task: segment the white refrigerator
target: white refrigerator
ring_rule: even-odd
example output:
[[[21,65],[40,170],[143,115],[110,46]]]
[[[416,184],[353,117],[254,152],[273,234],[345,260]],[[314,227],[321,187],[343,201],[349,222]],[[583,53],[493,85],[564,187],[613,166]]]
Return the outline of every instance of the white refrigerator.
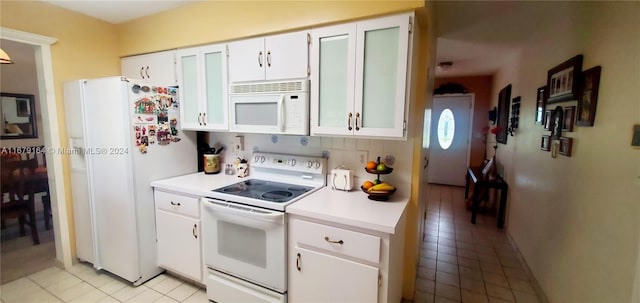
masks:
[[[92,263],[95,268],[111,272],[139,286],[163,271],[157,265],[156,236],[153,193],[150,181],[197,172],[196,138],[194,132],[182,132],[179,127],[179,106],[177,88],[156,86],[122,77],[103,78],[71,81],[64,84],[64,98],[69,148],[64,152],[69,154],[77,255],[80,260]]]

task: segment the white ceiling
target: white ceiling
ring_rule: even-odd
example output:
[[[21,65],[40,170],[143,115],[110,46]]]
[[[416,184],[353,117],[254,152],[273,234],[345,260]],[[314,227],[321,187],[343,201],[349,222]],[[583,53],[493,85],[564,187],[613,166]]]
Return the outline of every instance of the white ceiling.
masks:
[[[42,1],[106,21],[113,24],[123,23],[131,20],[168,10],[199,1],[187,0],[163,0],[159,1],[147,0],[138,0],[134,1],[128,0],[47,0],[40,0]]]
[[[536,17],[526,13],[531,7],[537,5],[533,2],[503,1],[434,1],[437,41],[437,47],[436,62],[450,61],[454,64],[448,71],[442,71],[436,68],[436,77],[472,76],[477,75],[493,75],[510,58],[518,53],[520,47],[528,37],[528,33],[534,30],[539,21]]]
[[[521,18],[527,15],[527,5],[517,1],[434,1],[437,37],[437,49],[436,62],[451,61],[454,65],[447,71],[436,69],[436,77],[442,77],[488,75],[494,74],[506,60],[517,52],[519,46],[526,37],[527,29],[535,30],[536,18]],[[82,13],[115,24],[126,22],[138,18],[199,1],[189,0],[164,0],[160,1],[144,0],[131,1],[123,0],[41,0],[64,8]]]

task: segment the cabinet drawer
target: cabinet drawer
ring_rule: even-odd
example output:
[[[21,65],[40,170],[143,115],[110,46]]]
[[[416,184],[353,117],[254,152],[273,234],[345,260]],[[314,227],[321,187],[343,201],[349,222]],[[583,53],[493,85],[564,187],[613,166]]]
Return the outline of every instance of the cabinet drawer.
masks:
[[[310,222],[296,219],[291,219],[289,228],[291,237],[289,241],[293,241],[293,245],[300,247],[301,246],[313,247],[338,254],[355,258],[378,264],[380,257],[380,243],[381,239],[379,237],[335,227]]]
[[[194,197],[190,197],[154,190],[155,207],[158,209],[165,210],[171,212],[185,215],[190,216],[196,218],[200,218],[199,205],[199,199]]]

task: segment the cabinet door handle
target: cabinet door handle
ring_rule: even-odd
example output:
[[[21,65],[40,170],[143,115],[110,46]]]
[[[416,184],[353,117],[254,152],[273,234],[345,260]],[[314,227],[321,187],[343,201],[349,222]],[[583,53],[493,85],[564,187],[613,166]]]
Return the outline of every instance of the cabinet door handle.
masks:
[[[205,126],[207,125],[206,118],[206,113],[202,113],[202,115],[203,125]]]
[[[145,73],[147,77],[147,79],[150,79],[149,72],[149,66],[146,66],[145,71]]]
[[[144,79],[145,79],[144,74],[143,76],[144,67],[145,66],[141,67],[140,71],[139,72],[141,78]]]
[[[198,115],[198,119],[199,125],[203,126],[201,125],[203,125],[202,122],[202,113],[199,113]]]
[[[198,239],[196,238],[198,238],[197,235],[196,231],[197,229],[197,224],[194,224],[192,231],[194,238]]]
[[[348,114],[348,130],[350,131],[352,130],[351,123],[352,114],[350,111]]]
[[[260,50],[258,57],[258,62],[260,67],[262,67],[263,66],[262,59],[263,52],[261,51]]]
[[[360,127],[359,126],[359,122],[358,122],[360,117],[360,113],[356,113],[355,123],[355,127],[356,131],[359,131]]]
[[[344,244],[344,241],[342,240],[331,240],[327,235],[326,237],[325,235],[324,240],[330,243],[340,244],[340,245]]]
[[[296,262],[296,267],[298,271],[301,271],[301,254],[299,253],[297,253]]]
[[[170,204],[174,206],[179,206],[182,204],[178,202],[171,201]]]
[[[271,54],[270,50],[268,51],[267,52],[267,66],[270,67],[271,65]]]

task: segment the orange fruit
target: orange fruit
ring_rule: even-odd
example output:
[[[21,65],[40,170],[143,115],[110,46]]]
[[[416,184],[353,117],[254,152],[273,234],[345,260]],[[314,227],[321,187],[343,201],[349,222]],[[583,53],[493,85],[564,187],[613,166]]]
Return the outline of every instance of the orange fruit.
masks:
[[[373,186],[374,186],[373,182],[369,181],[365,181],[362,185],[362,186],[365,190],[371,188]]]
[[[378,164],[374,161],[369,161],[366,166],[367,169],[370,170],[376,170],[376,168]]]

